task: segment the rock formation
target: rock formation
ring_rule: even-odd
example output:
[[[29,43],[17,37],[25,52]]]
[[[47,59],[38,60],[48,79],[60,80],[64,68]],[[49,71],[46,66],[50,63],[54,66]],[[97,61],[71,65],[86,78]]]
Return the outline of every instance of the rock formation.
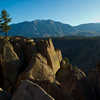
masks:
[[[0,39],[0,66],[2,70],[3,76],[3,78],[2,83],[1,83],[4,89],[9,89],[7,88],[13,84],[15,84],[15,83],[17,79],[18,73],[21,66],[20,61],[16,53],[14,52],[13,47],[9,41],[4,39]],[[8,80],[10,81],[7,81]]]
[[[56,52],[51,39],[50,39],[47,41],[41,40],[43,41],[38,41],[36,46],[37,46],[38,53],[39,51],[47,60],[48,65],[51,67],[55,74],[60,67],[59,59]]]
[[[67,64],[65,60],[62,60],[61,65],[61,67],[56,74],[56,78],[60,83],[62,88],[71,95],[74,99],[75,100],[96,100],[96,96],[93,89],[92,88],[86,79],[86,76],[84,72],[83,72],[75,66],[70,65],[72,64]],[[87,92],[88,91],[90,92]]]
[[[61,50],[57,49],[56,48],[56,53],[58,57],[60,63],[62,61],[62,57]]]
[[[100,100],[100,63],[98,63],[96,69],[91,71],[89,76],[88,79],[84,72],[76,66],[72,66],[69,61],[68,58],[62,58],[62,55],[60,50],[54,48],[53,44],[51,39],[47,40],[43,40],[35,41],[31,39],[23,37],[17,36],[15,37],[9,37],[9,40],[4,39],[0,39],[0,87],[4,89],[2,90],[1,88],[0,93],[0,100],[51,100]],[[6,90],[7,92],[4,91]]]
[[[23,81],[18,88],[16,92],[13,96],[11,100],[54,100],[51,96],[44,91],[41,87],[34,83],[30,81]]]
[[[37,53],[36,46],[36,42],[35,44],[34,40],[23,37],[13,37],[15,38],[10,38],[10,42],[12,43],[15,48],[14,48],[18,55],[21,55],[21,52],[18,52],[22,50],[23,53],[26,58],[25,61],[28,63],[33,55],[36,53]],[[19,48],[16,48],[16,44],[17,46]],[[16,51],[16,49],[17,49],[17,50]],[[19,50],[18,51],[18,49],[19,49]]]
[[[19,81],[22,80],[32,79],[35,80],[50,80],[52,83],[55,79],[55,76],[53,72],[49,66],[48,64],[47,66],[47,60],[39,53],[37,54],[32,57],[28,66],[25,70],[19,77]]]
[[[63,90],[59,83],[59,82],[56,81],[52,82],[51,82],[47,80],[48,81],[45,81],[41,80],[43,81],[35,80],[30,80],[33,82],[39,85],[40,86],[49,94],[54,98],[56,99],[54,100],[73,100],[71,96]]]

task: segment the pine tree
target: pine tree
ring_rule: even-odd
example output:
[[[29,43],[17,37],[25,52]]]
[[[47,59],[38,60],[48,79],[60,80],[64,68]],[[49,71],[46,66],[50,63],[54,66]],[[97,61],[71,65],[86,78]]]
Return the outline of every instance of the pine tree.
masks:
[[[1,10],[0,21],[0,33],[5,33],[5,37],[7,40],[7,35],[8,29],[9,31],[11,27],[8,25],[9,21],[10,23],[12,18],[9,18],[9,15],[5,9],[3,10]]]

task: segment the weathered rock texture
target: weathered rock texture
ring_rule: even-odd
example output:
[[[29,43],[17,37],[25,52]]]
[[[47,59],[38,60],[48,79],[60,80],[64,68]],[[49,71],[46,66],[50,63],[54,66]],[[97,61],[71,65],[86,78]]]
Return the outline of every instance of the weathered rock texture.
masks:
[[[62,57],[61,50],[60,49],[56,49],[56,52],[60,63],[62,61]]]
[[[37,49],[47,60],[48,65],[51,67],[55,74],[60,67],[60,63],[56,52],[51,39],[47,40],[49,41],[43,41],[45,40],[38,41],[36,45],[37,47]]]
[[[37,52],[36,45],[34,41],[30,42],[26,45],[26,46],[24,50],[25,58],[26,56],[26,60],[29,64],[29,62],[32,56],[36,54]]]
[[[11,100],[54,100],[51,96],[44,91],[41,87],[34,83],[30,81],[23,81],[19,87],[18,88]]]
[[[51,69],[47,64],[47,60],[39,53],[37,54],[32,57],[28,66],[25,70],[19,77],[18,84],[20,81],[21,80],[25,80],[29,79],[38,80],[50,80],[52,83],[55,79],[55,75]]]
[[[1,87],[5,90],[1,90],[0,91],[0,100],[7,100],[11,99],[7,96],[8,92],[3,91],[6,90],[12,95],[12,100],[55,100],[100,100],[100,63],[98,63],[96,69],[92,71],[91,72],[87,81],[85,73],[81,70],[75,66],[72,66],[67,58],[62,59],[61,51],[58,49],[55,50],[51,39],[47,40],[42,40],[35,42],[34,40],[23,37],[15,36],[17,37],[11,37],[10,36],[9,41],[5,39],[0,39],[0,87]]]
[[[74,99],[75,100],[96,100],[96,96],[93,89],[92,88],[85,78],[86,78],[86,75],[81,70],[76,67],[69,64],[65,64],[67,63],[64,61],[61,62],[61,67],[58,71],[56,75],[56,78],[60,83],[63,89],[71,95]]]
[[[15,47],[14,49],[15,49],[16,52],[17,52],[18,55],[21,55],[22,52],[23,52],[23,53],[26,59],[25,60],[28,63],[33,55],[36,53],[37,53],[37,50],[36,50],[36,43],[34,42],[34,40],[28,38],[25,38],[25,37],[14,37],[14,38],[10,38],[10,41],[13,45]],[[16,48],[16,44],[18,48]],[[22,50],[22,52],[18,52]],[[18,51],[17,49],[19,49]],[[19,48],[19,47],[21,47]],[[20,50],[20,49],[22,49]],[[20,56],[21,57],[21,56]]]
[[[2,85],[4,89],[8,89],[8,87],[12,84],[10,83],[14,84],[15,84],[15,83],[17,79],[18,73],[21,66],[20,61],[16,53],[14,52],[13,47],[8,40],[2,39],[0,39],[0,66],[2,70],[3,76],[2,74],[3,80],[2,81]],[[8,80],[10,81],[7,81]]]
[[[54,81],[56,82],[45,81],[41,80],[43,81],[39,80],[41,81],[37,80],[30,80],[33,82],[39,85],[40,86],[49,94],[56,100],[73,100],[71,96],[63,90],[59,83],[60,82]]]

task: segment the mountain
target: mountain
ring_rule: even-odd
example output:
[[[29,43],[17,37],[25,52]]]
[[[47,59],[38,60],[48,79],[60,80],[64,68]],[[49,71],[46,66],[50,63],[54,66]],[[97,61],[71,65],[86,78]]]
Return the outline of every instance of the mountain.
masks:
[[[63,23],[50,20],[36,20],[31,22],[26,21],[21,23],[16,24],[12,24],[11,27],[11,29],[8,33],[8,35],[17,36],[15,35],[20,35],[28,37],[35,37],[33,36],[38,37],[42,37],[47,36],[45,37],[52,36],[59,36],[68,35],[72,35],[69,33],[74,32],[75,32],[78,30],[68,24],[63,24]]]
[[[73,27],[76,28],[81,31],[87,31],[100,32],[100,23],[86,23],[88,24],[83,24]]]
[[[71,32],[70,35],[71,36],[83,36],[88,37],[99,36],[100,34],[98,32],[90,31],[79,31],[75,32]]]
[[[66,24],[59,22],[51,20],[35,20],[33,21],[25,21],[20,23],[14,24],[11,25],[11,29],[8,33],[9,36],[16,36],[21,35],[19,36],[34,37],[45,37],[60,36],[84,36],[88,37],[95,36],[100,36],[100,23],[95,23],[83,24],[76,26],[72,26],[68,24]]]

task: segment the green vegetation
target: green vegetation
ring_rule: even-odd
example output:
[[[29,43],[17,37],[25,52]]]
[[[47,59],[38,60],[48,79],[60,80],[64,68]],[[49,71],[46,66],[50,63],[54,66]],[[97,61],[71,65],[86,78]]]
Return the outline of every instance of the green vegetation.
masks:
[[[67,65],[71,63],[70,62],[68,58],[66,57],[62,59],[66,62]]]
[[[0,21],[0,33],[5,33],[5,38],[7,38],[7,34],[8,30],[10,30],[11,27],[7,24],[10,22],[11,22],[11,18],[9,18],[9,15],[5,9],[3,10],[1,10]]]

